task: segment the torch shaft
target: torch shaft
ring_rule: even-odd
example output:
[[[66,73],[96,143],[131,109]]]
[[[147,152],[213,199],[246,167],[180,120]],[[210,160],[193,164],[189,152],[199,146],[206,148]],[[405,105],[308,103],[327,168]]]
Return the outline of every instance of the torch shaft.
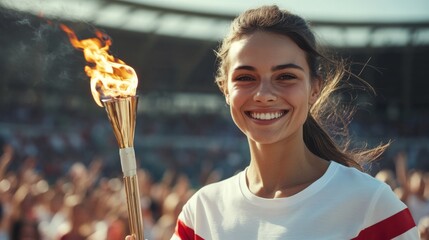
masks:
[[[132,236],[133,234],[136,240],[144,240],[143,224],[141,212],[140,200],[138,184],[137,177],[136,175],[132,176],[124,176],[124,181],[126,193],[129,222],[130,229]]]
[[[128,215],[129,219],[129,223],[131,234],[135,236],[135,240],[144,240],[143,223],[141,211],[140,198],[138,180],[136,173],[136,162],[135,155],[133,146],[126,148],[120,148],[120,154],[122,170],[124,175],[124,182],[126,193]]]

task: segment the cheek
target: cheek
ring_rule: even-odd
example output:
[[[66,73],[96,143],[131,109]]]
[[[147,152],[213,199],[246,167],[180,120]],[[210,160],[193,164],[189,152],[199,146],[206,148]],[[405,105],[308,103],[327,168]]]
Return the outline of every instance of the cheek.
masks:
[[[309,91],[307,91],[307,89],[302,87],[296,86],[297,87],[288,88],[283,90],[283,95],[290,104],[298,106],[303,104],[307,105],[309,101],[310,97],[309,95]]]
[[[234,89],[233,87],[229,87],[231,88],[228,88],[227,99],[228,99],[230,104],[232,105],[236,105],[241,103],[242,102],[245,95],[242,90]]]
[[[232,110],[239,107],[241,104],[242,106],[242,99],[241,101],[240,95],[239,95],[235,92],[230,92],[228,95],[228,103],[230,106],[231,110]]]
[[[229,94],[229,107],[230,113],[236,125],[241,125],[238,123],[242,121],[241,120],[243,116],[242,110],[244,105],[246,104],[246,96],[240,91],[231,91]]]

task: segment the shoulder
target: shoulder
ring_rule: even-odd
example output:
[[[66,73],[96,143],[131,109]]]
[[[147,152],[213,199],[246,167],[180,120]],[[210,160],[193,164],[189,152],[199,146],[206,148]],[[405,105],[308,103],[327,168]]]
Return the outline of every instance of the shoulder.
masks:
[[[228,194],[231,192],[238,191],[239,179],[240,175],[243,174],[243,170],[235,175],[221,181],[204,186],[197,191],[192,197],[191,200],[195,201],[196,199],[207,198],[211,199],[214,197],[218,198],[223,195]]]
[[[191,214],[202,211],[207,211],[208,205],[211,208],[216,208],[220,206],[225,202],[231,202],[237,195],[240,191],[239,184],[239,176],[244,172],[240,172],[233,176],[218,182],[214,183],[204,186],[194,193],[190,199],[186,202],[182,210],[183,214]]]
[[[345,184],[349,188],[355,192],[363,191],[372,193],[373,194],[381,189],[391,189],[388,185],[380,181],[369,174],[352,167],[347,167],[335,162],[330,163],[336,165],[336,170],[335,174],[334,179],[336,183],[344,186]]]
[[[336,165],[336,170],[329,185],[330,193],[341,193],[341,196],[337,196],[344,201],[348,201],[354,204],[365,206],[368,211],[377,211],[394,214],[394,213],[404,209],[406,206],[396,195],[390,187],[390,186],[383,182],[366,173],[354,168],[344,166],[337,163],[330,163]]]
[[[181,212],[178,218],[178,222],[183,225],[192,228],[196,226],[197,220],[195,219],[206,219],[208,215],[213,215],[212,212],[218,212],[218,210],[224,208],[226,204],[231,203],[237,196],[240,191],[239,188],[239,176],[244,172],[240,172],[240,173],[221,181],[207,185],[201,188],[187,201],[183,207]]]

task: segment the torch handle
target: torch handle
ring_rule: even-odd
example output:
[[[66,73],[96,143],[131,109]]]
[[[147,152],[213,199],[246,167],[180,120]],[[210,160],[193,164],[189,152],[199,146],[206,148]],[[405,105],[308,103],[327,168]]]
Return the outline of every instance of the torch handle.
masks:
[[[126,148],[121,148],[120,151],[121,165],[124,176],[124,182],[126,193],[127,205],[129,221],[130,230],[135,240],[144,240],[142,215],[140,201],[140,197],[138,183],[136,161],[135,155],[133,146]]]
[[[139,190],[137,178],[136,174],[132,176],[124,176],[124,181],[126,193],[129,222],[130,229],[131,233],[134,237],[135,240],[144,240],[143,224],[141,211]]]

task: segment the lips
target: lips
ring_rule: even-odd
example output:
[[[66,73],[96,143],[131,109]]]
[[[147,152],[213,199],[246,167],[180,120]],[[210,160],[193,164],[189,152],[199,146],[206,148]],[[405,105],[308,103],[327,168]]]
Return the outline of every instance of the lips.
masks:
[[[288,110],[279,110],[281,111],[266,112],[248,111],[245,112],[247,116],[248,116],[253,119],[267,121],[280,118],[281,117],[288,113]]]

